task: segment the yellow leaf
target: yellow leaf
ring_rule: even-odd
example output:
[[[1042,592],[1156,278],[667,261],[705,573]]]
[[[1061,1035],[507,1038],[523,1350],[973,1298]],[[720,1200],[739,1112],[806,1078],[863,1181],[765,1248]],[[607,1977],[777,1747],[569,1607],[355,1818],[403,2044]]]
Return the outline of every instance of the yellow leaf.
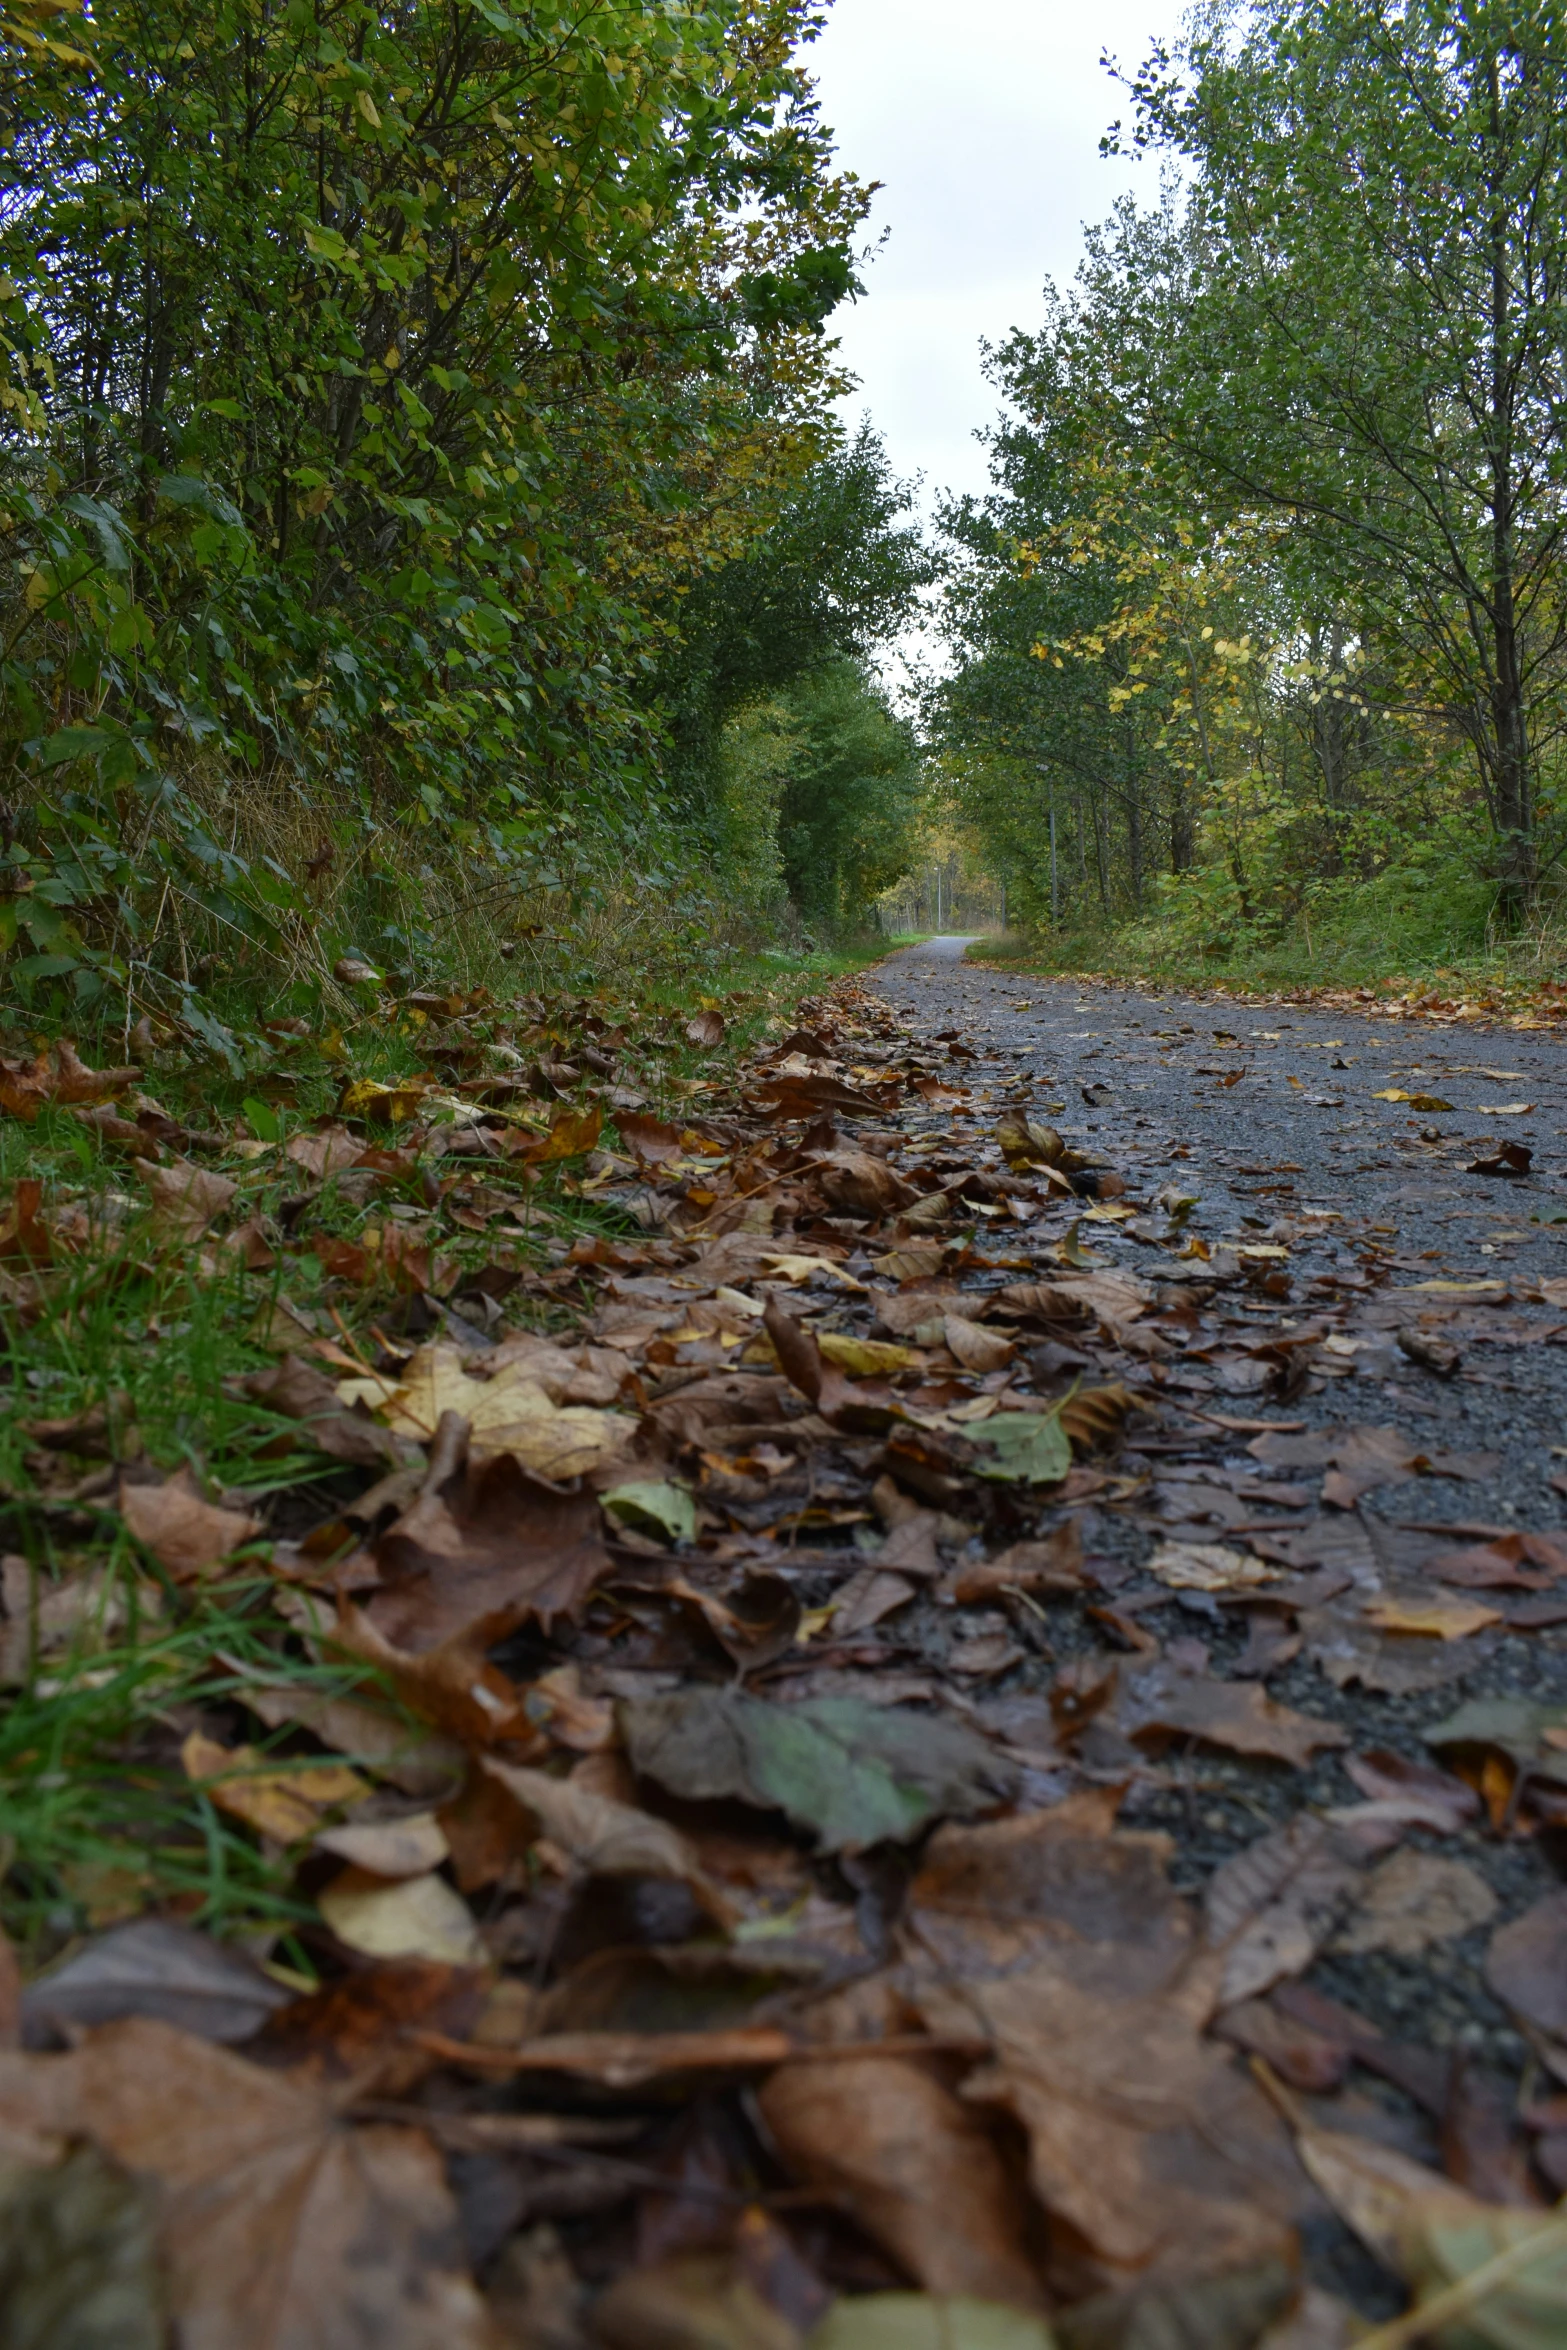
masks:
[[[784,1279],[792,1284],[807,1282],[817,1274],[825,1274],[843,1288],[864,1293],[866,1285],[849,1275],[834,1261],[819,1256],[780,1254],[763,1260],[768,1277]],[[879,1270],[883,1260],[877,1260]]]
[[[269,1767],[256,1748],[246,1745],[231,1750],[193,1730],[181,1746],[181,1760],[187,1776],[222,1810],[279,1843],[290,1844],[315,1834],[322,1812],[361,1800],[371,1792],[367,1782],[341,1764],[313,1764],[297,1769]]]
[[[1500,1611],[1475,1600],[1435,1595],[1416,1601],[1402,1601],[1395,1598],[1370,1601],[1363,1610],[1369,1620],[1381,1630],[1438,1637],[1447,1640],[1463,1638],[1503,1619]]]
[[[419,1958],[439,1964],[472,1965],[483,1955],[472,1913],[447,1881],[435,1872],[390,1883],[349,1867],[317,1897],[320,1913],[339,1941],[370,1956],[382,1958]]]
[[[1536,1106],[1534,1103],[1514,1103],[1502,1105],[1478,1105],[1479,1115],[1515,1115],[1532,1113]]]
[[[852,1376],[889,1376],[901,1371],[919,1369],[924,1359],[919,1349],[859,1338],[845,1333],[827,1332],[818,1335],[819,1350],[825,1359]]]
[[[355,93],[355,104],[360,115],[371,128],[378,130],[381,126],[381,119],[370,93],[363,88]]]
[[[536,1474],[557,1480],[590,1472],[624,1448],[637,1423],[627,1414],[578,1406],[557,1406],[522,1363],[505,1366],[490,1379],[470,1378],[455,1347],[442,1343],[420,1349],[412,1358],[399,1385],[380,1399],[377,1408],[392,1431],[428,1441],[448,1409],[469,1420],[474,1454],[507,1452]],[[371,1401],[367,1381],[346,1381],[345,1403],[360,1395]]]

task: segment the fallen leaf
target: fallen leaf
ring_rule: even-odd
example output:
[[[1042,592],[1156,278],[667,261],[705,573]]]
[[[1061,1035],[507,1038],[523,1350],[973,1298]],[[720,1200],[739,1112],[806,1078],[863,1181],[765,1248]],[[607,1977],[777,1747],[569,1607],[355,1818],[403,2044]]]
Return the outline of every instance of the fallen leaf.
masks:
[[[264,1757],[252,1745],[229,1749],[196,1730],[188,1733],[179,1751],[187,1778],[219,1808],[281,1844],[292,1844],[316,1833],[324,1813],[363,1799],[371,1791],[365,1781],[345,1766],[329,1762],[285,1764]]]
[[[389,1819],[357,1820],[316,1833],[315,1848],[347,1861],[362,1872],[385,1879],[402,1879],[426,1874],[439,1868],[449,1856],[448,1840],[435,1813],[428,1811]]]
[[[238,1186],[233,1182],[178,1158],[166,1166],[141,1161],[151,1202],[152,1229],[160,1240],[170,1243],[192,1243],[200,1239],[218,1216],[224,1213],[237,1195]]]
[[[494,2350],[484,2306],[460,2263],[456,2221],[439,2156],[419,2132],[385,2125],[358,2129],[340,2119],[333,2095],[307,2079],[270,2071],[158,2022],[141,2019],[105,2026],[66,2055],[0,2055],[0,2123],[10,2130],[84,2140],[152,2185],[172,2318],[183,2350],[230,2350],[261,2341],[300,2350]]]
[[[1039,1484],[1059,1482],[1069,1473],[1072,1463],[1072,1447],[1059,1408],[1045,1413],[997,1412],[992,1418],[969,1429],[975,1443],[987,1449],[992,1458],[978,1464],[980,1475],[999,1480]]]
[[[322,1917],[341,1943],[372,1957],[384,1959],[418,1959],[451,1966],[472,1966],[483,1954],[472,1912],[442,1876],[433,1872],[391,1882],[350,1866],[321,1891],[316,1900]]]
[[[1350,1910],[1368,1855],[1369,1845],[1350,1831],[1303,1814],[1255,1840],[1224,1862],[1211,1876],[1203,1898],[1207,1941],[1224,1956],[1220,2004],[1227,2007],[1258,1996],[1283,1980],[1305,1973]]]
[[[593,2301],[593,2339],[610,2350],[801,2350],[802,2338],[797,2328],[767,2303],[727,2251],[690,2253],[636,2269],[612,2281]],[[540,2350],[549,2350],[549,2339],[530,2334],[517,2339],[540,2342]]]
[[[1038,2307],[1041,2289],[1026,2248],[1027,2214],[987,2128],[975,2111],[920,2064],[874,2054],[781,2067],[757,2093],[761,2117],[786,2166],[800,2182],[824,2192],[838,2208],[847,2208],[897,2264],[931,2293],[964,2293],[1022,2308]]]
[[[849,2296],[839,2300],[810,2336],[807,2350],[1059,2350],[1057,2338],[1043,2321],[1006,2306],[971,2298],[890,2292]]]
[[[482,1767],[491,1780],[506,1790],[528,1820],[579,1868],[590,1874],[650,1876],[700,1884],[704,1877],[695,1849],[674,1827],[630,1805],[538,1771],[486,1758]]]
[[[1187,1672],[1168,1660],[1161,1660],[1124,1677],[1115,1705],[1115,1720],[1122,1733],[1140,1743],[1187,1736],[1242,1754],[1264,1755],[1302,1767],[1317,1751],[1349,1744],[1349,1734],[1338,1725],[1281,1706],[1254,1684],[1215,1680],[1202,1673]]]
[[[1508,1115],[1531,1114],[1537,1105],[1530,1102],[1499,1105],[1485,1104],[1477,1105],[1479,1115]]]
[[[140,1079],[143,1073],[139,1066],[93,1071],[81,1061],[71,1040],[62,1038],[39,1053],[32,1063],[0,1061],[0,1107],[29,1125],[36,1122],[40,1109],[47,1104],[70,1105],[104,1100]]]
[[[1148,1562],[1148,1571],[1173,1589],[1216,1591],[1254,1588],[1279,1579],[1285,1570],[1220,1544],[1163,1541]]]
[[[820,1332],[817,1341],[823,1359],[853,1377],[889,1377],[921,1367],[925,1357],[919,1349],[837,1332]]]
[[[1012,1360],[1015,1350],[1013,1342],[975,1322],[954,1314],[943,1317],[943,1335],[948,1350],[965,1370],[981,1375],[1003,1369]]]
[[[726,1023],[722,1015],[714,1009],[703,1009],[685,1023],[684,1034],[689,1042],[705,1050],[710,1050],[722,1043],[726,1033]]]
[[[670,1542],[689,1542],[695,1538],[697,1527],[695,1504],[689,1488],[670,1481],[634,1481],[611,1488],[599,1497],[605,1511],[641,1532],[655,1534]]]
[[[504,1367],[491,1379],[474,1378],[465,1368],[459,1349],[443,1342],[418,1350],[395,1388],[374,1382],[379,1391],[365,1396],[392,1430],[427,1441],[433,1437],[444,1413],[452,1411],[468,1421],[474,1453],[506,1453],[534,1475],[558,1481],[590,1472],[625,1447],[635,1430],[635,1421],[625,1414],[588,1408],[558,1407],[520,1363]],[[365,1392],[366,1383],[350,1380],[338,1389],[345,1403]]]
[[[1501,1611],[1473,1601],[1432,1594],[1415,1597],[1393,1596],[1368,1600],[1362,1609],[1369,1621],[1383,1631],[1451,1640],[1464,1638],[1503,1619]]]
[[[1359,1891],[1352,1914],[1334,1935],[1329,1948],[1343,1955],[1385,1950],[1402,1957],[1414,1956],[1434,1944],[1455,1938],[1490,1920],[1499,1903],[1484,1879],[1468,1864],[1421,1851],[1407,1850],[1394,1853],[1374,1870]]]
[[[1556,1891],[1537,1900],[1522,1915],[1501,1927],[1492,1937],[1485,1965],[1486,1982],[1494,1994],[1522,2021],[1557,2041],[1567,2040],[1567,1891]]]
[[[373,1553],[384,1584],[366,1603],[364,1613],[383,1638],[406,1654],[417,1655],[461,1641],[487,1647],[530,1618],[547,1627],[557,1616],[574,1614],[611,1565],[601,1538],[598,1505],[590,1492],[567,1492],[532,1474],[508,1451],[463,1466],[433,1491],[428,1485],[410,1509],[377,1539]]]
[[[1466,1171],[1487,1176],[1515,1179],[1526,1176],[1531,1171],[1533,1154],[1529,1147],[1514,1143],[1503,1143],[1469,1163]]]
[[[171,1919],[144,1917],[118,1927],[78,1948],[50,1972],[33,1979],[21,1996],[21,2013],[25,2043],[38,2047],[57,2026],[66,2033],[135,2016],[151,2017],[216,2043],[247,2040],[291,1996],[244,1953]]]
[[[1009,1769],[983,1738],[951,1721],[915,1716],[853,1698],[820,1698],[782,1707],[717,1689],[697,1689],[670,1696],[635,1700],[621,1707],[621,1721],[633,1767],[677,1795],[698,1800],[730,1797],[784,1812],[796,1825],[815,1833],[824,1852],[858,1848],[888,1838],[905,1841],[943,1813],[962,1815],[985,1807],[1008,1782]]]
[[[199,1494],[193,1473],[187,1465],[160,1485],[122,1483],[119,1496],[120,1513],[129,1532],[153,1554],[175,1582],[190,1582],[210,1574],[238,1548],[255,1538],[262,1528],[259,1518],[207,1503]]]

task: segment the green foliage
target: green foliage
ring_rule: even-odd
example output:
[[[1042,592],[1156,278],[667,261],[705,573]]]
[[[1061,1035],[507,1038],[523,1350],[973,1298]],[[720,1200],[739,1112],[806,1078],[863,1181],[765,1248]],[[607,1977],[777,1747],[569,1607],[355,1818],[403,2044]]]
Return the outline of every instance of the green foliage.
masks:
[[[848,250],[865,199],[837,177],[796,52],[812,23],[804,0],[604,1],[564,17],[484,0],[380,14],[360,0],[75,9],[21,0],[0,23],[9,94],[2,140],[10,195],[0,232],[0,740],[10,780],[0,930],[19,984],[154,1004],[235,1057],[191,973],[193,944],[230,969],[317,975],[343,945],[414,960],[405,876],[425,860],[460,864],[497,906],[620,873],[660,888],[678,835],[660,794],[659,727],[646,682],[670,641],[680,590],[744,550],[767,525],[823,443],[818,417],[836,382],[820,322],[853,283]]]
[[[732,857],[748,860],[758,888],[775,893],[782,885],[812,931],[832,936],[867,924],[874,900],[907,869],[916,851],[925,798],[923,765],[912,724],[894,713],[884,693],[854,661],[841,660],[809,672],[788,691],[744,710],[732,721],[722,740],[722,797]]]

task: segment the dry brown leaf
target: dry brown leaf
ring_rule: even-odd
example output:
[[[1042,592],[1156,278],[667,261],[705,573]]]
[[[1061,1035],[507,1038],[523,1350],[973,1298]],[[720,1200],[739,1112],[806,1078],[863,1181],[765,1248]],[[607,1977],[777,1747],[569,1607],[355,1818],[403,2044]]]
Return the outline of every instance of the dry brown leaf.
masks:
[[[237,1549],[255,1538],[262,1528],[259,1518],[211,1504],[202,1499],[188,1465],[160,1485],[121,1483],[119,1511],[130,1533],[156,1557],[175,1582],[189,1582],[211,1573]]]
[[[510,1452],[464,1465],[435,1490],[427,1489],[376,1542],[373,1552],[385,1586],[365,1606],[365,1614],[383,1637],[406,1654],[417,1655],[458,1642],[487,1648],[530,1618],[547,1627],[557,1616],[574,1613],[610,1567],[597,1502],[589,1493],[564,1492],[529,1473]]]
[[[1362,1609],[1368,1621],[1381,1631],[1451,1640],[1463,1639],[1503,1619],[1502,1611],[1480,1603],[1434,1592],[1416,1596],[1396,1595],[1368,1600]]]
[[[1351,1954],[1382,1950],[1410,1958],[1438,1942],[1451,1940],[1489,1921],[1498,1908],[1497,1898],[1477,1871],[1464,1862],[1416,1850],[1403,1850],[1382,1861],[1360,1889],[1352,1913],[1329,1945],[1337,1953]]]
[[[1210,1878],[1203,1901],[1209,1945],[1223,1954],[1220,2003],[1227,2008],[1256,1997],[1281,1981],[1305,1972],[1352,1907],[1368,1857],[1366,1842],[1307,1813],[1260,1837],[1224,1862]]]
[[[630,1804],[619,1802],[570,1781],[486,1757],[482,1766],[489,1777],[504,1788],[534,1825],[534,1832],[545,1836],[579,1868],[589,1873],[669,1878],[696,1885],[704,1878],[695,1849],[675,1828]]]
[[[1214,1592],[1254,1588],[1280,1579],[1285,1570],[1218,1543],[1191,1543],[1174,1540],[1162,1542],[1148,1562],[1148,1571],[1172,1588]]]
[[[948,1350],[963,1368],[975,1374],[985,1374],[1004,1368],[1012,1359],[1016,1349],[1013,1342],[973,1321],[951,1313],[943,1316],[943,1336]]]
[[[1143,1744],[1178,1737],[1195,1738],[1240,1754],[1262,1755],[1303,1766],[1317,1751],[1349,1744],[1349,1734],[1338,1725],[1281,1706],[1254,1684],[1217,1680],[1162,1659],[1123,1677],[1115,1706],[1115,1721],[1123,1734]]]
[[[413,1878],[437,1869],[449,1856],[448,1840],[434,1812],[426,1811],[395,1818],[354,1821],[318,1832],[315,1841],[316,1849],[329,1852],[368,1874],[387,1879]]]
[[[47,1104],[67,1105],[100,1101],[127,1088],[144,1074],[138,1066],[93,1071],[81,1061],[71,1040],[63,1038],[38,1054],[32,1063],[0,1061],[0,1107],[29,1124],[35,1123],[41,1108]]]
[[[1023,2308],[1041,2306],[1039,2281],[1026,2249],[1027,2211],[992,2139],[977,2114],[925,2067],[912,2060],[872,2055],[782,2066],[757,2094],[761,2116],[786,2165],[801,2182],[826,2192],[922,2287],[934,2293],[968,2294]]]
[[[349,1380],[339,1385],[339,1397],[346,1406],[363,1397],[394,1432],[430,1442],[447,1411],[468,1421],[474,1454],[507,1453],[534,1475],[560,1481],[596,1470],[628,1444],[637,1424],[628,1415],[582,1407],[558,1407],[522,1363],[514,1362],[487,1380],[468,1373],[458,1348],[443,1342],[419,1350],[396,1385],[374,1378]]]
[[[265,2069],[156,2021],[136,2020],[107,2026],[67,2055],[0,2055],[0,2128],[10,2140],[85,2140],[151,2184],[173,2318],[183,2350],[232,2350],[262,2342],[293,2350],[495,2350],[487,2316],[462,2262],[456,2220],[439,2157],[420,2133],[384,2124],[358,2129],[341,2120],[331,2094],[308,2079]]]
[[[164,1166],[141,1161],[150,1198],[153,1230],[163,1243],[192,1243],[201,1239],[215,1219],[225,1212],[237,1194],[237,1184],[180,1158]]]
[[[181,1762],[188,1778],[221,1809],[279,1843],[290,1844],[314,1834],[326,1812],[363,1800],[371,1791],[366,1781],[344,1766],[327,1762],[279,1768],[251,1745],[230,1749],[196,1731],[191,1731],[181,1746]]]

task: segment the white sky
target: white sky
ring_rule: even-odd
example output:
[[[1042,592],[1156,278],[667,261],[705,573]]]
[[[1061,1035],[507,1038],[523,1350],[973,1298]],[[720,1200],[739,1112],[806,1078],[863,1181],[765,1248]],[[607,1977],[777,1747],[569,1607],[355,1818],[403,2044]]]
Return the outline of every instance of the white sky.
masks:
[[[825,33],[806,53],[844,166],[883,184],[871,225],[892,232],[865,275],[867,295],[831,322],[863,390],[848,404],[851,421],[868,409],[900,474],[924,473],[926,510],[941,490],[982,490],[986,481],[985,453],[972,434],[993,419],[999,402],[981,373],[980,342],[1037,323],[1044,280],[1069,281],[1081,250],[1081,223],[1100,220],[1128,185],[1152,204],[1158,164],[1101,160],[1098,141],[1111,120],[1129,115],[1125,93],[1099,66],[1106,49],[1128,70],[1141,63],[1152,38],[1174,36],[1183,8],[1176,0],[884,0],[836,0]]]

